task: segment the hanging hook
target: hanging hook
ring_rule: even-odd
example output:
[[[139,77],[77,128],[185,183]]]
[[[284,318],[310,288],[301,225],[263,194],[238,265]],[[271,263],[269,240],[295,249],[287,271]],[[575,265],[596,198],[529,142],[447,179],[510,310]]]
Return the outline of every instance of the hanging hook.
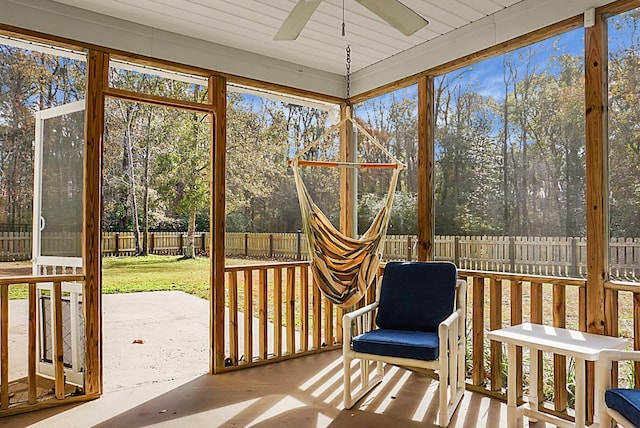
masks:
[[[345,34],[345,11],[344,0],[342,2],[342,35],[344,38]]]

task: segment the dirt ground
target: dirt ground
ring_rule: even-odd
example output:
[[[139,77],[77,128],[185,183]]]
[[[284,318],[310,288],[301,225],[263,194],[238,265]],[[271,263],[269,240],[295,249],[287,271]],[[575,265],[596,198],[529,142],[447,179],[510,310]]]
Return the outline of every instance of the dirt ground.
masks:
[[[31,263],[27,262],[0,262],[0,277],[17,276],[31,275],[32,271]]]

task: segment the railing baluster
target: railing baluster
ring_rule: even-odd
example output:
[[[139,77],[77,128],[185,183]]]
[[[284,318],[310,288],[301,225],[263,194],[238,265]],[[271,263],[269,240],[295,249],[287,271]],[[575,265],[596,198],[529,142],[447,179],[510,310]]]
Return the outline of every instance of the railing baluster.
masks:
[[[29,315],[28,324],[28,387],[28,404],[34,404],[37,402],[36,383],[36,347],[37,323],[36,315],[37,301],[36,284],[31,282],[28,286],[28,311]]]
[[[328,346],[333,345],[333,304],[329,300],[325,298],[324,301],[324,343]]]
[[[57,399],[62,399],[65,395],[64,362],[64,353],[62,315],[62,285],[60,281],[55,281],[53,284],[51,299],[53,330],[53,360],[55,379],[55,395]]]
[[[322,320],[322,303],[323,299],[319,288],[312,278],[312,295],[313,307],[312,311],[313,327],[313,348],[317,350],[321,348],[321,344]]]
[[[295,345],[295,280],[295,267],[289,267],[287,270],[286,299],[286,326],[287,354],[293,354],[296,352]]]
[[[238,276],[239,272],[228,272],[229,284],[228,288],[229,298],[229,329],[230,353],[229,357],[233,366],[238,365],[238,338],[239,334],[238,327]]]
[[[253,318],[253,289],[252,285],[253,281],[253,269],[247,269],[244,273],[244,360],[248,363],[253,363],[253,336],[252,332]]]
[[[484,278],[477,276],[473,278],[473,301],[472,310],[473,338],[472,365],[473,369],[472,374],[472,381],[474,385],[482,385],[484,382],[484,317],[485,313],[484,306]]]
[[[542,283],[538,282],[530,282],[531,318],[531,323],[543,324],[543,290]],[[543,354],[541,351],[537,351],[538,355],[538,363],[537,374],[538,372],[537,386],[538,390],[536,395],[538,398],[538,405],[543,401]]]
[[[510,282],[510,311],[511,325],[517,325],[522,323],[523,316],[522,311],[523,311],[522,304],[523,297],[522,288],[522,281],[512,280]],[[516,346],[516,374],[517,378],[516,383],[518,399],[522,398],[523,374],[523,352],[521,346]],[[509,364],[515,363],[510,361],[509,360]]]
[[[258,314],[259,322],[259,356],[262,360],[266,360],[268,352],[267,335],[268,320],[267,317],[267,292],[268,294],[267,268],[259,269],[259,310]]]
[[[1,366],[0,381],[1,385],[0,390],[0,409],[8,409],[9,403],[9,359],[8,344],[9,322],[8,310],[9,308],[9,284],[2,284],[0,288],[1,314],[0,327],[0,354]]]
[[[490,281],[490,330],[502,328],[502,281],[491,276]],[[491,340],[490,345],[491,373],[491,391],[500,391],[503,385],[503,381],[501,369],[502,365],[502,343]]]
[[[634,337],[634,350],[640,350],[640,293],[633,293],[633,305]],[[634,362],[634,388],[640,388],[640,362]]]
[[[308,350],[309,320],[309,305],[308,307],[309,298],[308,265],[300,266],[300,293],[301,317],[300,348],[303,352]]]
[[[276,267],[274,270],[274,355],[279,358],[282,354],[282,268]]]
[[[566,357],[562,355],[554,354],[554,405],[556,411],[565,411],[567,406],[566,374]],[[564,285],[560,284],[553,284],[553,321],[554,327],[564,328],[566,325],[566,289]]]

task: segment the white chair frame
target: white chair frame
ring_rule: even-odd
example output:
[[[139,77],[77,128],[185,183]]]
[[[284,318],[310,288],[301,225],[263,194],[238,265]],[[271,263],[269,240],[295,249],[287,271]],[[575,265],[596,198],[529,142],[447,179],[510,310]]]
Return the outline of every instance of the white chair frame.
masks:
[[[598,369],[598,380],[597,384],[598,389],[595,393],[597,406],[596,410],[600,418],[600,427],[605,428],[610,428],[612,420],[618,425],[624,428],[635,428],[635,425],[615,410],[607,407],[604,398],[604,394],[607,389],[611,388],[611,370],[613,361],[640,361],[640,351],[625,351],[612,349],[610,350],[605,350],[600,353],[600,357],[597,363]]]
[[[380,298],[380,288],[378,286],[376,302],[344,315],[343,320],[344,407],[349,409],[375,386],[382,381],[384,374],[383,362],[406,367],[413,367],[437,370],[439,381],[439,402],[438,425],[444,427],[449,425],[451,418],[462,398],[465,390],[465,381],[466,305],[466,280],[457,280],[456,289],[456,303],[454,312],[440,323],[438,331],[439,339],[439,359],[431,361],[393,357],[355,352],[351,345],[353,334],[361,334],[374,328],[376,311]],[[353,394],[351,382],[351,361],[355,359],[360,359],[360,390]],[[376,361],[376,368],[375,373],[372,377],[369,372],[369,361]]]

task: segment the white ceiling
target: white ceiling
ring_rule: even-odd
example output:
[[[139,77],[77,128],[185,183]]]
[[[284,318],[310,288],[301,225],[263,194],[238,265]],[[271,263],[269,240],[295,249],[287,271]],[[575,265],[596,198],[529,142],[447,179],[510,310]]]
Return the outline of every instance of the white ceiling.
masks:
[[[296,41],[273,41],[273,37],[297,1],[292,0],[54,0],[57,2],[160,29],[336,74],[345,75],[345,49],[348,44],[351,48],[351,71],[355,72],[490,15],[522,0],[450,0],[444,1],[400,0],[407,6],[426,18],[431,23],[410,37],[404,36],[354,0],[344,0],[346,31],[346,37],[341,37],[342,11],[343,0],[323,0]]]
[[[273,37],[296,3],[296,0],[0,0],[0,23],[11,26],[144,56],[198,67],[226,74],[341,98],[345,98],[345,47],[350,44],[352,54],[350,95],[358,95],[559,22],[616,0],[400,0],[431,23],[408,38],[353,0],[344,0],[347,37],[341,37],[342,0],[323,0],[296,41],[273,41]]]

